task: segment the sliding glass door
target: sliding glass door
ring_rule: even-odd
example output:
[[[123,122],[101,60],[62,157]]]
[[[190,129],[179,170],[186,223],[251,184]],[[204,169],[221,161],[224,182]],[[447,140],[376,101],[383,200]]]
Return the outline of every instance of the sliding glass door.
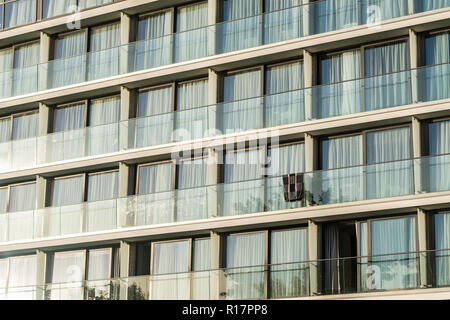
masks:
[[[303,8],[301,0],[264,0],[264,12],[265,10],[264,19],[264,44],[284,41],[304,36],[303,31]]]
[[[40,61],[40,46],[39,42],[31,42],[18,46],[14,48],[12,86],[12,94],[13,96],[30,93],[38,91],[39,86],[37,81],[38,77],[38,65]]]
[[[12,257],[4,259],[0,259],[0,300],[35,300],[37,297],[37,290],[35,286],[37,285],[37,259],[36,255],[30,255],[28,256]]]
[[[450,31],[449,31],[438,34],[436,34],[425,37],[425,64],[427,67],[420,72],[424,73],[419,78],[425,80],[425,84],[421,83],[426,89],[424,93],[424,101],[436,100],[450,98],[450,89],[448,83],[450,80]]]
[[[84,296],[83,292],[84,290],[82,281],[83,281],[85,274],[85,265],[86,253],[84,249],[79,251],[59,252],[54,254],[53,258],[51,284],[49,287],[51,289],[47,296],[52,300],[82,300]]]
[[[442,212],[434,215],[434,226],[435,232],[434,236],[435,240],[435,251],[436,249],[435,258],[435,275],[434,279],[437,286],[446,286],[450,285],[450,212]]]
[[[449,180],[450,173],[450,120],[431,122],[428,126],[428,144],[429,148],[428,153],[431,156],[422,160],[422,170],[429,170],[423,173],[428,183],[428,191],[433,192],[449,190],[450,186],[450,178]]]

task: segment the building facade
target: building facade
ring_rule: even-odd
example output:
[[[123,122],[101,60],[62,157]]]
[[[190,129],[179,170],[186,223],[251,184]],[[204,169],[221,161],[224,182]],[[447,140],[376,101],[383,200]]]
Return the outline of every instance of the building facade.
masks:
[[[303,299],[450,298],[450,0],[122,0],[0,0],[0,299]]]

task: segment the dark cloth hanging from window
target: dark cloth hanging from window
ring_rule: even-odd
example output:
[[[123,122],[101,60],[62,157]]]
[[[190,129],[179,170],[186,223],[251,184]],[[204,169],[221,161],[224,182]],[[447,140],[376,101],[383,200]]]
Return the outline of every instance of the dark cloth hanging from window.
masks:
[[[293,174],[283,175],[284,193],[284,197],[286,202],[292,202],[301,201],[303,198],[304,193],[303,182],[303,173],[297,173]]]

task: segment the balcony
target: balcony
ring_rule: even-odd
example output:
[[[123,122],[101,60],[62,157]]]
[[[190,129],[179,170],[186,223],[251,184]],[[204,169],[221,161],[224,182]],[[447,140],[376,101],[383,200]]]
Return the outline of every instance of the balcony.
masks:
[[[12,97],[86,82],[168,65],[259,46],[361,25],[372,25],[385,20],[437,9],[450,7],[450,0],[421,0],[409,1],[408,6],[404,0],[352,0],[340,1],[337,7],[334,0],[322,0],[298,6],[231,21],[224,22],[201,28],[137,42],[87,54],[48,62],[20,69],[14,69],[0,74],[0,99]]]
[[[183,273],[139,276],[106,280],[86,281],[0,289],[0,299],[77,300],[201,300],[306,298],[316,296],[339,298],[339,295],[352,294],[359,294],[359,297],[369,296],[381,292],[400,292],[407,295],[409,290],[417,289],[426,291],[436,288],[450,287],[450,249],[416,252],[409,252],[385,255],[361,256],[336,259],[327,259],[278,264],[200,271]]]
[[[450,165],[450,155],[444,155],[322,171],[307,172],[304,176],[304,198],[299,202],[286,202],[284,196],[283,177],[273,176],[255,180],[205,186],[196,188],[184,189],[92,202],[88,202],[60,207],[49,207],[42,209],[0,214],[0,242],[38,239],[68,235],[82,234],[131,228],[192,221],[211,221],[215,218],[292,209],[304,207],[378,199],[450,190],[450,181],[447,176]]]

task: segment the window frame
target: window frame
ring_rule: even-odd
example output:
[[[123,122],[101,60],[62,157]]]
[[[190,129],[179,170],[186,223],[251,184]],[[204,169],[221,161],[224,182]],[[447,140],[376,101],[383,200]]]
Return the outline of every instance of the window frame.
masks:
[[[4,260],[8,261],[7,271],[6,272],[5,277],[6,279],[5,288],[3,288],[6,292],[10,289],[16,288],[14,287],[9,287],[9,277],[11,268],[10,267],[11,260],[16,259],[31,257],[35,257],[36,261],[37,259],[37,255],[35,254],[30,254],[28,255],[10,256],[8,257],[0,258],[0,261]],[[36,271],[36,276],[37,274],[37,269]]]
[[[10,121],[9,139],[6,141],[5,142],[17,141],[12,139],[13,135],[14,125],[14,118],[20,117],[23,116],[35,114],[39,114],[39,109],[34,109],[32,110],[26,111],[12,114],[8,116],[2,117],[0,117],[0,121],[6,120],[9,119]],[[16,139],[19,140],[23,140],[21,139]]]
[[[22,211],[9,211],[10,209],[10,204],[11,188],[14,187],[19,187],[25,185],[29,185],[33,184],[37,185],[37,182],[35,181],[26,181],[28,182],[24,182],[6,185],[7,186],[1,186],[0,189],[7,190],[6,207],[5,205],[6,209],[5,213],[0,213],[1,214],[6,214],[20,212],[24,212]],[[35,208],[33,209],[27,210],[25,211],[35,210],[37,209],[37,205],[35,203]],[[36,203],[36,198],[35,201]]]

